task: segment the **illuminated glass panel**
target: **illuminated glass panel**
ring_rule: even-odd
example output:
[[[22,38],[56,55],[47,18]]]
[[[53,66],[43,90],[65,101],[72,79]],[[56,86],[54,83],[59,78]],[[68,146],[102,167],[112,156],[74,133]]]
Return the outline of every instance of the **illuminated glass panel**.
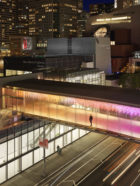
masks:
[[[43,159],[43,148],[38,148],[40,149],[36,149],[34,152],[34,163],[36,163]]]
[[[8,179],[12,177],[17,174],[18,174],[19,168],[19,160],[16,160],[8,164]]]
[[[63,146],[63,137],[59,137],[59,138],[55,140],[55,151],[57,151],[57,147],[58,145],[61,149]]]
[[[8,160],[15,158],[14,157],[14,140],[10,140],[9,142],[8,140]]]
[[[7,160],[7,143],[2,143],[4,144],[0,144],[0,164],[2,164],[6,162]]]
[[[0,168],[0,183],[14,176],[23,170],[27,169],[28,168],[39,161],[43,159],[44,156],[42,147],[39,147],[39,137],[43,137],[44,131],[43,123],[44,124],[46,124],[45,129],[45,137],[48,139],[51,130],[54,135],[51,137],[56,137],[58,138],[54,139],[49,138],[53,141],[50,141],[48,145],[48,149],[45,150],[45,155],[46,157],[56,152],[57,148],[57,144],[58,145],[62,148],[63,148],[63,146],[67,145],[72,142],[71,137],[71,130],[74,128],[65,125],[55,124],[48,124],[48,122],[39,122],[36,126],[37,122],[35,120],[34,124],[35,124],[33,128],[29,127],[31,123],[31,122],[28,123],[28,130],[25,130],[25,128],[22,128],[22,132],[20,134],[21,136],[8,141],[5,143],[0,144],[0,165],[7,163],[7,165]],[[73,132],[73,141],[76,140],[79,134],[80,129],[74,129]],[[31,128],[33,131],[28,132]],[[26,131],[27,132],[23,134],[23,130],[24,132]],[[16,160],[14,160],[14,157],[16,157]],[[60,129],[61,131],[61,137],[60,134]],[[10,160],[10,162],[6,161]],[[14,131],[17,132],[17,130]]]
[[[6,179],[6,166],[4,166],[0,168],[0,183],[4,182]]]
[[[32,160],[33,156],[33,153],[31,153],[33,152],[29,153],[26,155],[22,157],[22,170],[24,170],[33,165],[33,158]]]
[[[48,144],[48,148],[46,150],[46,156],[48,156],[54,153],[55,152],[54,147],[54,141],[53,141]]]
[[[98,129],[103,129],[105,130],[127,135],[136,138],[140,138],[140,108],[135,107],[116,104],[99,101],[90,100],[86,99],[54,95],[39,93],[32,92],[26,91],[16,90],[18,105],[14,108],[18,107],[18,109],[26,113],[37,115],[64,121],[69,122],[76,123],[81,125],[85,125],[90,126],[89,119],[89,115],[92,114],[93,118],[93,126]],[[16,104],[16,102],[12,102],[13,97],[10,95],[13,95],[13,90],[11,89],[5,88],[5,102],[8,106],[8,108],[12,104]],[[51,138],[55,136],[55,133],[51,133]]]

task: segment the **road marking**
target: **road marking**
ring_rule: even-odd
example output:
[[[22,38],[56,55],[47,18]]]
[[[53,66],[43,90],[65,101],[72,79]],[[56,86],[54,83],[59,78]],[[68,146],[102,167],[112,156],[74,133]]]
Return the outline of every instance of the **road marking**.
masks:
[[[134,159],[121,173],[111,182],[111,184],[112,186],[115,182],[116,184],[116,180],[117,182],[119,178],[132,166],[137,160],[138,158],[139,160],[140,155]]]
[[[50,185],[51,186],[53,186],[64,174],[72,167],[69,167],[69,169],[67,169],[54,180]]]
[[[72,182],[73,184],[73,186],[77,186],[74,180],[65,180],[67,181],[63,181],[63,183],[67,183]]]
[[[140,149],[136,154],[137,156],[140,152]]]
[[[102,163],[99,164],[101,165],[99,165],[95,168],[88,174],[82,179],[76,184],[78,185],[82,183],[82,182],[94,172],[104,163],[107,161],[109,161],[107,160],[114,156],[114,154],[116,154],[120,149],[120,148],[124,147],[122,146],[126,144],[124,142],[123,145],[121,143],[118,149],[114,151],[110,156],[109,154],[109,158],[108,156]]]
[[[63,181],[67,180],[67,179],[78,171],[91,161],[95,159],[93,158],[90,159],[90,160],[85,163],[77,169],[71,174],[69,175],[62,181],[58,184],[56,185],[60,185]],[[113,142],[111,143],[107,146],[105,146],[107,147],[103,149],[103,150],[96,154],[95,157],[99,154],[103,152],[102,151],[103,151],[109,147],[111,146]]]
[[[61,174],[55,179],[51,185],[52,186],[67,172],[68,171],[78,162],[86,156],[92,152],[90,151],[94,151],[93,150],[92,148],[91,150],[82,156],[77,160],[71,164],[68,168],[66,168],[64,172],[61,173],[63,174]],[[92,157],[90,160],[85,163],[80,167],[73,172],[73,173],[68,176],[62,181],[58,184],[56,185],[59,185],[60,184],[72,175],[83,167],[92,160],[94,159]],[[109,146],[111,145],[109,144],[104,150]],[[102,152],[97,153],[99,154]],[[97,154],[96,155],[97,157]]]
[[[121,155],[119,158],[119,160],[118,160],[112,165],[113,166],[109,168],[108,171],[109,172],[110,172],[122,162],[132,151],[132,150],[136,149],[134,145],[130,148],[132,149],[127,149],[129,150],[126,155],[126,151],[125,154]]]
[[[134,186],[133,185],[140,176],[140,173],[139,173],[130,185],[130,186]],[[140,172],[140,170],[137,171]]]
[[[110,137],[106,136],[101,139],[99,140],[101,141],[99,141],[92,146],[88,148],[79,154],[68,162],[59,168],[55,171],[49,175],[48,174],[47,178],[42,179],[42,180],[34,185],[35,186],[37,186],[43,182],[50,177],[52,177],[48,180],[47,181],[47,182],[51,180],[62,172],[66,170],[65,169],[68,169],[66,168],[63,170],[60,169],[62,169],[66,166],[72,162],[76,159],[83,155],[84,153],[95,147],[106,139]],[[60,170],[60,173],[59,171]]]
[[[124,162],[128,160],[126,159],[129,159],[130,156],[135,153],[136,150],[133,151],[133,152],[129,154],[129,156],[125,159],[123,159],[125,160],[120,163],[122,164],[120,164],[111,172],[101,181],[105,182],[116,170],[120,167],[121,167]]]
[[[109,164],[105,166],[104,171],[108,171],[109,172],[112,171],[112,169],[109,171],[109,170],[114,164],[115,163],[119,160],[117,159],[120,159],[122,155],[125,155],[123,154],[119,154],[116,158],[112,160]],[[118,150],[120,150],[120,148],[124,147],[128,142],[123,142],[120,146]],[[115,168],[114,166],[113,169]]]

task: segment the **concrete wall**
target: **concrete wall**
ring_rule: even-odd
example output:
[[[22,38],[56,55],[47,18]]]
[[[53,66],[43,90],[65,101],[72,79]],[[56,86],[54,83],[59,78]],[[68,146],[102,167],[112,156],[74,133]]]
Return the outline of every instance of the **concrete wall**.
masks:
[[[61,56],[63,51],[63,55],[67,55],[68,56],[70,54],[76,56],[93,56],[94,68],[97,68],[101,70],[105,71],[106,74],[111,74],[111,57],[110,44],[110,40],[108,37],[102,38],[88,37],[84,37],[86,38],[76,38],[68,39],[66,40],[65,38],[55,39],[49,39],[48,42],[48,50],[47,54],[50,55],[59,55]],[[64,51],[63,49],[64,47]]]
[[[66,55],[68,50],[68,39],[66,38],[56,38],[52,39],[48,39],[47,54],[48,55]]]
[[[65,38],[58,38],[48,39],[47,55],[53,56],[54,55],[73,55],[88,56],[93,55],[93,53],[95,50],[95,38],[91,37],[87,37],[83,38],[69,38],[71,39]]]
[[[104,71],[106,74],[110,74],[112,73],[111,66],[111,54],[110,41],[111,40],[107,37],[103,38],[96,38],[96,51],[95,55],[96,63],[96,68],[97,68]]]
[[[86,37],[88,38],[84,37],[86,38],[72,38],[72,54],[76,55],[80,55],[84,56],[93,55],[95,50],[95,45],[96,41],[95,38],[91,37]]]

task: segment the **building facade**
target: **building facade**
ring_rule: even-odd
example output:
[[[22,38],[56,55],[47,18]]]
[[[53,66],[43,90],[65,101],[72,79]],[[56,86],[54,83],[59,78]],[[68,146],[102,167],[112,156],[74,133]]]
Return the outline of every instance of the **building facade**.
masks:
[[[0,14],[0,55],[8,55],[10,54],[9,47],[10,44],[9,40],[9,36],[11,35],[15,35],[16,33],[16,29],[15,25],[16,19],[16,0],[1,0],[0,3],[0,11],[1,9]]]
[[[114,7],[114,4],[112,3],[108,4],[91,4],[90,7],[90,15],[97,15],[105,13],[109,13],[113,11]]]
[[[140,5],[136,5],[138,6],[132,6],[128,8],[121,9],[109,14],[94,16],[92,16],[89,20],[87,27],[93,34],[97,32],[100,29],[104,29],[102,28],[108,27],[110,32],[111,44],[112,68],[112,72],[126,72],[128,68],[129,58],[135,50],[139,50],[140,46],[140,42],[139,31],[140,31],[139,18]]]
[[[83,11],[83,0],[78,0],[78,10],[77,25],[77,36],[80,37],[84,36],[86,31],[86,26],[87,20],[89,16],[89,15],[90,14],[85,11]]]
[[[27,0],[18,0],[16,5],[17,7],[17,18],[16,22],[17,20],[16,25],[17,35],[25,36],[29,35],[29,23],[28,25],[29,21],[29,1]]]
[[[42,0],[36,1],[36,2],[33,0],[29,1],[29,35],[32,36],[43,36],[48,38],[59,37],[66,37],[75,36],[77,33],[77,23],[78,5],[78,1],[72,0]]]
[[[87,84],[106,85],[105,84],[105,75],[104,71],[100,71],[97,69],[80,69],[82,70],[73,71],[75,70],[63,71],[53,71],[49,73],[47,72],[42,75],[44,75],[44,79],[47,80],[59,81],[66,82],[80,83]]]
[[[81,0],[29,0],[31,1],[25,0],[26,1],[19,0],[15,0],[11,1],[1,0],[0,3],[1,12],[0,15],[1,18],[0,37],[1,44],[0,49],[4,53],[8,52],[5,50],[8,49],[10,53],[10,37],[17,35],[22,37],[27,36],[36,37],[36,44],[38,48],[46,48],[47,44],[47,38],[70,37],[82,36],[83,32],[85,32],[85,26],[87,18],[87,14],[83,12],[83,1]]]
[[[134,6],[140,4],[140,0],[115,0],[114,5],[114,7],[118,9],[127,8],[131,6]]]
[[[60,148],[62,148],[70,144],[81,137],[87,134],[89,132],[81,129],[76,129],[76,128],[63,125],[46,120],[45,121],[33,118],[28,121],[23,121],[18,125],[10,127],[4,130],[0,130],[0,184],[11,178],[16,175],[22,172],[26,169],[32,166],[47,157],[57,152],[57,147],[59,144]],[[48,148],[46,148],[45,153],[43,148],[39,146],[39,141],[43,140],[44,134],[45,132],[45,139],[47,139],[48,143]]]

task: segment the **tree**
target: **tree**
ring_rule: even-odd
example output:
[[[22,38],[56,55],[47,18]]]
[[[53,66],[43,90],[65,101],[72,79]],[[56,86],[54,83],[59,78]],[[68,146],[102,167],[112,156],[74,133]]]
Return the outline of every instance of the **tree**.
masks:
[[[134,74],[122,74],[119,79],[119,85],[120,85],[125,88],[127,88],[140,89],[140,73],[136,73]]]

